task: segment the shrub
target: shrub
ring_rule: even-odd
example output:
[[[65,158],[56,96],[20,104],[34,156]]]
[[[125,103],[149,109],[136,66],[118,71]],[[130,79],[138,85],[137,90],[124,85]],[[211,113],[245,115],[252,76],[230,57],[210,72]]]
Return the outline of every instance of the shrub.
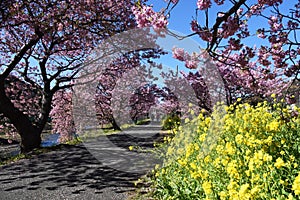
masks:
[[[299,108],[282,107],[282,103],[276,103],[272,106],[264,102],[254,107],[246,103],[224,107],[227,113],[220,112],[223,106],[209,117],[205,117],[201,114],[187,126],[178,128],[167,149],[165,161],[161,167],[155,171],[152,179],[155,199],[295,199],[300,197],[300,159],[300,117],[298,116]]]
[[[162,128],[163,130],[167,130],[176,129],[180,124],[181,120],[179,116],[175,114],[172,114],[168,115],[163,119],[162,124]]]

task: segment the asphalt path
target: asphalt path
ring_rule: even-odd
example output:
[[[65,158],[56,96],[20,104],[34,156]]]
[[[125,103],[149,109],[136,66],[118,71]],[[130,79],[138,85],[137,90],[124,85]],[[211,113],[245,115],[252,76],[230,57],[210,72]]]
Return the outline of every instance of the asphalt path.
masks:
[[[155,164],[160,163],[150,152],[128,151],[128,146],[141,146],[144,148],[153,148],[153,142],[161,139],[160,128],[158,124],[149,124],[135,127],[115,135],[98,137],[75,146],[67,145],[62,145],[59,149],[46,153],[34,156],[29,159],[20,160],[16,162],[0,167],[0,200],[48,200],[78,200],[124,200],[128,198],[129,193],[135,190],[133,182],[153,168]]]

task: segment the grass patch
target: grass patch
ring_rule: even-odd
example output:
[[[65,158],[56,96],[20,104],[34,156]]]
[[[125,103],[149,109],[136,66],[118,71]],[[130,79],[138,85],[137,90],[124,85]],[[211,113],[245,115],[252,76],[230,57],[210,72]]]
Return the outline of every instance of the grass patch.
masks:
[[[136,125],[145,125],[150,123],[151,121],[151,119],[145,119],[141,120],[138,120],[136,123]]]
[[[75,146],[81,143],[81,141],[79,140],[73,140],[69,142],[71,143],[65,144],[60,144],[55,146],[47,147],[43,147],[37,148],[32,151],[25,154],[26,153],[21,153],[17,155],[5,157],[6,158],[0,158],[0,166],[1,166],[16,162],[23,159],[29,159],[33,157],[34,156],[50,152],[54,151],[59,150],[66,146]]]

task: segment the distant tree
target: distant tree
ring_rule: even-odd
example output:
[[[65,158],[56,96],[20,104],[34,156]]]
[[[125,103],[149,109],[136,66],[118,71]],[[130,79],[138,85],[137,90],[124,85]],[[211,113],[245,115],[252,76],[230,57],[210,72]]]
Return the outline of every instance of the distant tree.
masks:
[[[52,108],[50,114],[52,125],[52,132],[55,133],[59,133],[60,135],[59,139],[60,141],[58,142],[65,142],[73,139],[74,136],[76,131],[75,124],[73,117],[73,111],[72,94],[72,90],[68,89],[64,89],[56,92],[53,97]]]

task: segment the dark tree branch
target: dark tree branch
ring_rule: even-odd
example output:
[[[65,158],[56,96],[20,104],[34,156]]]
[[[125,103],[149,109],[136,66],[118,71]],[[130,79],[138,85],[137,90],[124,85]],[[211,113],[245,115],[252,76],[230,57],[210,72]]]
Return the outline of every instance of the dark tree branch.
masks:
[[[212,41],[211,39],[210,45],[208,49],[208,51],[210,51],[212,50],[214,46],[217,42],[218,36],[217,38],[218,30],[218,29],[223,22],[227,21],[228,17],[237,12],[237,10],[247,1],[245,0],[241,0],[236,3],[235,3],[233,7],[231,7],[225,14],[224,12],[224,16],[220,17],[217,17],[216,21],[212,28],[213,32]]]

